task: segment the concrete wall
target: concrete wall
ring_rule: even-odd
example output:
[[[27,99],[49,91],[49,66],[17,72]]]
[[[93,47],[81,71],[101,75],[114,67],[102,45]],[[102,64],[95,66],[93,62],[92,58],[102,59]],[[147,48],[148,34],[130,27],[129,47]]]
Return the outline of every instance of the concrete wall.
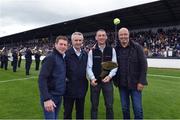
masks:
[[[180,59],[160,59],[148,58],[148,67],[164,68],[176,68],[180,69]]]
[[[147,59],[148,63],[148,67],[165,68],[176,68],[180,69],[180,59],[161,59],[149,58]],[[45,56],[41,56],[41,60],[43,60]],[[34,61],[34,56],[32,58]],[[24,59],[24,56],[21,58]]]

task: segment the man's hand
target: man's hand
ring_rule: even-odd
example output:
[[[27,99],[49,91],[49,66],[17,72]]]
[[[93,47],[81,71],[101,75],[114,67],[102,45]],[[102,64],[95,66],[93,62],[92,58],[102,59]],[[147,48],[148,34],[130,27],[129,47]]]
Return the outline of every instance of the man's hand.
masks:
[[[51,100],[48,100],[44,102],[44,107],[46,111],[50,112],[54,112],[54,108],[56,107],[55,103]]]
[[[144,85],[140,83],[137,84],[137,89],[138,91],[142,91],[144,87]]]
[[[97,84],[96,80],[97,81],[96,79],[92,79],[94,80],[90,80],[92,81],[90,82],[92,86],[96,86]]]
[[[105,83],[109,82],[112,78],[110,76],[106,76],[102,81]]]

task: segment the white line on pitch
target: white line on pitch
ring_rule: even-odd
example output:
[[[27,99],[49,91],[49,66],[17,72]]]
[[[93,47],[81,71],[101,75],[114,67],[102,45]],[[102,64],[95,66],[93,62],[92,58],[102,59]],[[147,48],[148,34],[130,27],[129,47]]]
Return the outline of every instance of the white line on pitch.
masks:
[[[38,78],[35,76],[31,77],[24,78],[14,79],[1,81],[0,82],[1,83],[11,82],[16,81],[29,80],[27,79]]]
[[[175,78],[179,79],[180,77],[176,76],[161,75],[152,74],[148,74],[148,76],[160,77],[171,78]]]
[[[31,77],[24,78],[14,79],[1,81],[0,82],[1,83],[11,82],[16,81],[21,81],[30,79],[34,78],[38,78],[38,76],[35,76]],[[171,78],[175,78],[179,79],[180,77],[176,76],[160,75],[152,74],[148,74],[148,76],[160,77]]]

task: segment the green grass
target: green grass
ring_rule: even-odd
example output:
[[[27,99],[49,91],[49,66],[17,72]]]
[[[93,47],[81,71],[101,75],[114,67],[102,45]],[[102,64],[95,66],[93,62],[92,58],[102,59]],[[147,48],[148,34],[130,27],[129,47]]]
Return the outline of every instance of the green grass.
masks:
[[[38,86],[37,82],[38,72],[34,70],[34,63],[31,68],[30,76],[25,76],[24,66],[24,62],[19,70],[15,73],[12,72],[12,68],[10,64],[7,71],[0,69],[0,119],[39,119],[43,118],[42,108],[41,108],[39,100],[39,95]],[[148,79],[149,85],[143,90],[143,96],[144,118],[151,119],[180,119],[180,74],[180,70],[176,69],[164,69],[148,68]],[[114,87],[114,114],[115,118],[122,118],[120,99],[118,89]],[[105,118],[105,112],[104,101],[101,93],[101,95],[99,106],[99,113],[98,118]],[[86,97],[85,110],[85,118],[90,118],[90,105],[89,90]],[[26,80],[6,82],[1,82],[8,80],[24,78],[28,78],[30,77],[37,77],[35,78],[31,78]],[[63,118],[63,107],[61,106],[60,116],[58,117]],[[175,78],[167,77],[165,76],[175,76],[179,78]],[[73,118],[75,118],[75,111],[73,111]],[[152,75],[165,75],[163,76],[150,76]],[[133,114],[131,117],[133,118]]]

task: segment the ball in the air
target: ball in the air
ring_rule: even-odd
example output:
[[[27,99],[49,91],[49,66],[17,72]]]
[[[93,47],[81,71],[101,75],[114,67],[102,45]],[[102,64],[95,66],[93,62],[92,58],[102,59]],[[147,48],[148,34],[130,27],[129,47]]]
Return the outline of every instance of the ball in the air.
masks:
[[[113,21],[114,25],[118,25],[120,23],[120,19],[119,18],[115,18]]]

